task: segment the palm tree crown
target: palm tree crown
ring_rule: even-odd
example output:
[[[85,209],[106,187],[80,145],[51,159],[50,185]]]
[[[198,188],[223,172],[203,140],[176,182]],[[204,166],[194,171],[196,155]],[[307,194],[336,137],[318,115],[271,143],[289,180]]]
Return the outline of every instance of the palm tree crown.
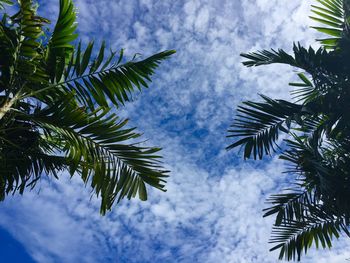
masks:
[[[350,221],[350,132],[350,0],[317,0],[320,4],[312,6],[312,19],[325,25],[313,28],[329,36],[319,40],[322,45],[319,49],[305,48],[298,44],[294,44],[294,56],[282,50],[265,50],[241,55],[248,60],[242,63],[248,67],[280,63],[287,64],[299,70],[298,76],[299,82],[290,84],[294,89],[292,93],[295,102],[272,99],[262,95],[262,102],[247,101],[238,107],[238,115],[229,132],[229,137],[239,138],[228,149],[240,146],[244,148],[244,158],[262,159],[266,155],[270,155],[278,149],[282,151],[280,158],[287,161],[289,168],[287,172],[297,175],[295,186],[283,193],[270,196],[268,200],[272,207],[265,209],[265,216],[275,215],[276,219],[273,228],[271,242],[276,244],[271,250],[280,249],[280,259],[300,259],[302,253],[307,251],[313,244],[324,248],[332,246],[332,237],[338,238],[341,231],[350,237],[348,229]],[[282,132],[288,136],[280,148],[277,144],[277,139]]]
[[[150,77],[160,62],[175,52],[165,51],[142,60],[134,60],[121,64],[124,52],[106,54],[104,41],[95,53],[94,43],[90,41],[84,50],[79,42],[76,48],[71,44],[77,37],[76,11],[72,0],[60,0],[58,19],[51,34],[47,33],[46,26],[48,20],[36,14],[37,5],[31,0],[18,0],[16,14],[10,15],[4,12],[0,24],[0,197],[2,201],[7,194],[17,192],[22,193],[26,187],[33,187],[43,174],[58,177],[58,172],[67,171],[72,175],[79,174],[85,183],[90,183],[97,196],[101,196],[101,214],[109,210],[114,202],[118,202],[125,197],[130,198],[138,195],[142,201],[147,199],[146,184],[164,191],[164,185],[168,172],[160,164],[159,148],[142,146],[136,139],[140,136],[134,129],[126,127],[127,121],[119,118],[115,112],[132,98],[132,93],[148,86],[147,82],[151,81]],[[13,4],[8,0],[0,0],[0,9],[4,9],[5,4]]]

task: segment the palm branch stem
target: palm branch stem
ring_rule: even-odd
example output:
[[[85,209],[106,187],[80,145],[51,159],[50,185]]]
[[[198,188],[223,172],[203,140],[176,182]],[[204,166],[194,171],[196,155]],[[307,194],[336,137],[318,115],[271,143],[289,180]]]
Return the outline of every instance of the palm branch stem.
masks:
[[[15,96],[5,102],[0,109],[0,120],[4,117],[7,112],[10,111],[15,102],[19,99],[21,95],[21,91],[20,91],[16,93]]]
[[[113,66],[108,68],[101,71],[97,71],[93,72],[83,75],[79,76],[63,81],[53,84],[50,85],[46,87],[32,92],[26,95],[23,95],[23,97],[21,97],[21,99],[34,96],[42,92],[44,92],[53,88],[65,85],[72,82],[82,79],[87,78],[91,76],[100,74],[108,72],[112,70],[116,70],[126,65],[127,64],[124,64],[114,67]]]
[[[53,88],[65,85],[66,84],[91,76],[97,74],[106,72],[111,70],[113,68],[110,68],[99,72],[95,72],[87,74],[80,76],[67,80],[54,84],[49,85],[44,88],[34,91],[26,95],[23,95],[22,99],[25,98],[34,96],[42,92],[44,92]]]

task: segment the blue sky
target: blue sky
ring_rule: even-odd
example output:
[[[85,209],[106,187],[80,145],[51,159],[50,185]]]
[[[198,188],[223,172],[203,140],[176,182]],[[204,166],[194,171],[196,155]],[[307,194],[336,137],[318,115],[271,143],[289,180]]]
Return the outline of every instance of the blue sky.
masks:
[[[318,36],[307,26],[312,23],[308,18],[310,6],[315,1],[259,0],[228,1],[223,0],[159,1],[155,0],[101,1],[77,0],[80,36],[84,42],[93,39],[98,42],[104,38],[113,50],[124,48],[129,59],[135,53],[141,53],[145,56],[166,49],[176,49],[177,53],[157,70],[150,88],[135,96],[135,101],[120,112],[121,116],[130,118],[130,125],[137,126],[149,143],[163,148],[164,162],[171,171],[166,193],[150,190],[149,201],[143,202],[136,200],[123,202],[104,218],[99,215],[99,201],[90,197],[90,189],[85,187],[78,177],[69,178],[66,174],[62,174],[59,180],[42,180],[37,189],[22,196],[11,196],[0,205],[0,232],[1,262],[37,262],[41,263],[62,262],[239,262],[277,262],[277,253],[270,253],[268,241],[273,218],[262,218],[262,210],[265,206],[264,200],[269,194],[277,192],[285,186],[284,163],[274,156],[261,162],[244,162],[242,156],[236,151],[226,152],[225,147],[231,143],[225,136],[228,128],[234,117],[236,107],[243,100],[256,100],[259,92],[275,98],[290,98],[288,84],[295,74],[291,68],[280,66],[249,69],[241,65],[240,53],[265,48],[284,48],[291,51],[293,41],[299,41],[305,45],[317,45],[314,39]],[[350,257],[349,241],[344,238],[334,244],[333,251],[310,252],[303,262],[343,262]],[[57,0],[39,1],[41,15],[54,19],[58,12]]]

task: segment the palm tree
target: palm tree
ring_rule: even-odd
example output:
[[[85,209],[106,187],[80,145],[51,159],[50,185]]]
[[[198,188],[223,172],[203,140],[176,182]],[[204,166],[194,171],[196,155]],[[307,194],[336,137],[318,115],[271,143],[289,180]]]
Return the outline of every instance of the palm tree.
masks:
[[[238,115],[231,127],[228,137],[239,138],[228,149],[240,147],[244,149],[244,158],[262,159],[266,155],[270,155],[278,151],[280,158],[286,161],[288,165],[287,173],[296,175],[295,185],[283,192],[271,196],[267,201],[272,205],[265,210],[264,216],[275,215],[276,219],[273,228],[271,240],[275,245],[271,250],[280,250],[279,259],[300,260],[302,253],[306,253],[313,244],[317,247],[331,248],[333,237],[338,238],[342,232],[349,236],[350,210],[350,88],[350,0],[317,0],[319,5],[312,5],[312,19],[324,25],[313,28],[329,36],[319,40],[322,46],[316,50],[311,47],[306,49],[299,44],[294,44],[294,56],[282,50],[266,50],[240,55],[247,59],[243,64],[248,67],[280,63],[290,65],[298,70],[299,83],[289,83],[295,89],[291,92],[294,102],[274,99],[261,95],[262,102],[247,101],[238,107]],[[277,140],[282,132],[288,137],[279,145]]]
[[[77,37],[76,11],[72,0],[60,0],[58,19],[50,35],[46,26],[48,20],[36,14],[37,5],[31,0],[18,0],[16,14],[10,15],[4,12],[0,24],[0,197],[2,201],[8,193],[22,192],[28,187],[33,188],[43,174],[57,178],[60,172],[67,171],[72,175],[78,174],[86,184],[89,183],[97,196],[101,196],[101,206],[100,211],[103,215],[115,203],[126,197],[129,199],[138,195],[141,200],[147,200],[146,184],[164,191],[164,185],[168,172],[163,168],[158,154],[159,148],[145,146],[137,139],[140,135],[132,128],[126,128],[127,122],[116,115],[117,110],[132,99],[132,93],[148,86],[147,82],[151,81],[150,77],[160,62],[175,52],[165,51],[142,60],[134,59],[123,64],[123,50],[118,56],[115,51],[106,55],[104,43],[94,52],[94,42],[90,42],[83,50],[81,42],[75,47],[71,44]],[[14,4],[8,0],[0,0],[0,9],[4,10],[5,4]]]

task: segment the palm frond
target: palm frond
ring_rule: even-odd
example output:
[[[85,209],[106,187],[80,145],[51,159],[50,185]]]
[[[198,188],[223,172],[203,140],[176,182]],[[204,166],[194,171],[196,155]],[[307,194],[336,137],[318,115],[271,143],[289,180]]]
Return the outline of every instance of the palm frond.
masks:
[[[322,248],[332,248],[332,241],[333,237],[338,239],[340,235],[340,232],[345,232],[350,238],[350,234],[344,220],[341,218],[337,219],[331,218],[325,218],[309,217],[307,221],[294,221],[283,224],[273,226],[272,237],[269,243],[279,243],[269,250],[272,251],[280,249],[279,259],[281,260],[284,258],[287,260],[296,260],[300,261],[302,253],[306,253],[307,251],[314,243],[317,249],[321,245]]]
[[[65,80],[57,85],[64,87],[70,91],[76,92],[76,95],[80,102],[90,105],[98,104],[99,106],[108,107],[110,102],[117,107],[123,106],[125,102],[132,100],[132,94],[136,88],[140,91],[142,87],[148,87],[148,82],[161,61],[167,58],[176,51],[171,50],[158,53],[143,60],[137,61],[133,60],[120,65],[123,58],[123,52],[121,51],[119,57],[115,59],[115,53],[112,52],[110,56],[105,57],[104,52],[105,47],[104,42],[101,46],[96,59],[91,58],[94,43],[90,42],[85,51],[81,50],[80,43],[74,57],[69,63],[65,73]]]
[[[313,101],[318,99],[322,94],[321,93],[318,89],[314,87],[313,83],[306,77],[304,73],[298,73],[297,75],[302,82],[293,83],[289,83],[290,86],[297,87],[296,89],[291,92],[291,94],[296,101],[296,103],[298,103],[302,102],[303,106]]]
[[[297,66],[296,62],[293,56],[290,55],[284,51],[285,50],[280,49],[277,51],[272,49],[271,51],[265,50],[260,51],[256,52],[246,53],[242,53],[241,56],[247,59],[248,59],[248,61],[244,61],[243,64],[244,65],[248,67],[254,66],[258,66],[276,63],[289,64],[287,65]]]
[[[350,147],[349,118],[348,109],[349,93],[347,88],[349,84],[350,6],[350,0],[317,0],[321,6],[313,5],[311,18],[324,25],[314,28],[331,36],[324,39],[320,39],[322,46],[316,50],[311,47],[305,48],[298,43],[293,46],[294,56],[287,54],[284,50],[260,51],[241,55],[249,60],[243,62],[247,67],[279,63],[285,64],[295,67],[303,72],[298,74],[300,81],[289,85],[297,88],[292,93],[296,102],[288,113],[278,100],[270,100],[276,103],[263,103],[249,102],[238,108],[238,120],[233,124],[232,137],[242,137],[228,148],[244,146],[244,157],[248,158],[252,155],[256,158],[269,153],[274,150],[273,146],[280,131],[288,133],[289,137],[284,140],[285,144],[280,154],[280,159],[287,161],[288,167],[287,174],[296,176],[296,187],[280,194],[272,195],[267,201],[272,205],[264,210],[266,216],[275,215],[275,220],[271,242],[277,244],[271,250],[280,249],[280,259],[293,260],[300,260],[302,253],[306,253],[313,244],[324,248],[332,246],[332,237],[339,238],[340,232],[344,232],[350,237],[348,229],[350,222],[350,206],[348,201],[350,197],[349,174],[350,160],[349,155]],[[277,115],[274,110],[278,111]]]
[[[315,51],[311,46],[307,49],[301,46],[300,43],[294,44],[293,43],[293,47],[294,56],[291,55],[280,49],[277,51],[274,50],[270,51],[264,50],[256,52],[248,53],[242,53],[241,56],[249,60],[243,62],[243,66],[244,65],[248,67],[254,66],[258,66],[272,64],[286,64],[304,70],[310,74],[313,75],[318,68],[324,66],[324,61],[328,59],[328,54],[322,47]]]
[[[48,155],[43,153],[39,154],[28,150],[24,155],[17,152],[12,152],[12,154],[5,155],[1,155],[0,160],[1,166],[2,168],[0,172],[0,200],[4,200],[5,196],[11,193],[13,194],[18,191],[22,195],[26,187],[33,188],[42,175],[48,176],[51,175],[58,178],[57,173],[64,171],[69,165],[66,158],[60,156]]]
[[[278,138],[279,131],[286,132],[287,134],[294,116],[301,113],[302,107],[301,105],[296,104],[282,100],[274,100],[265,96],[261,96],[265,101],[261,103],[251,102],[252,101],[243,102],[244,106],[238,106],[238,112],[240,113],[234,123],[230,126],[234,128],[227,131],[231,134],[226,137],[244,137],[227,147],[228,150],[240,146],[244,146],[244,158],[250,158],[251,154],[256,159],[262,159],[264,154],[269,154],[275,150],[274,146]]]
[[[76,13],[74,5],[72,0],[60,0],[60,6],[58,18],[54,29],[50,39],[46,50],[47,54],[47,62],[49,74],[51,78],[51,83],[60,82],[65,68],[69,61],[75,47],[71,43],[77,38],[78,34],[75,33],[77,27],[76,18]]]
[[[275,224],[278,225],[282,224],[282,222],[290,222],[294,220],[300,220],[304,219],[306,210],[309,206],[317,204],[319,200],[318,200],[316,196],[306,190],[302,191],[298,189],[290,189],[294,191],[289,190],[287,193],[277,194],[272,195],[267,199],[267,203],[271,204],[272,206],[268,208],[263,209],[264,213],[264,217],[276,214]]]
[[[322,119],[318,121],[309,122],[311,135],[307,136],[293,135],[293,140],[286,140],[290,149],[287,150],[279,157],[290,162],[293,168],[287,172],[301,175],[300,178],[299,190],[282,194],[273,195],[267,200],[273,206],[265,209],[265,216],[276,214],[276,219],[272,234],[271,243],[279,243],[270,250],[280,249],[280,260],[284,257],[287,260],[295,259],[300,260],[303,249],[305,254],[314,242],[317,248],[320,242],[323,248],[332,247],[332,236],[338,238],[340,232],[345,232],[349,237],[350,234],[348,230],[350,209],[347,201],[349,194],[347,183],[347,179],[342,177],[342,165],[348,169],[346,162],[346,158],[339,149],[339,145],[335,146],[327,144],[324,146],[322,143],[323,134]],[[340,158],[341,162],[337,162]]]
[[[138,194],[141,200],[147,200],[146,184],[164,191],[165,182],[168,172],[162,167],[161,158],[158,154],[160,148],[144,146],[144,142],[139,141],[140,134],[135,132],[135,128],[126,128],[127,120],[118,119],[114,109],[131,100],[135,91],[147,87],[155,70],[161,62],[176,51],[171,50],[162,52],[142,60],[134,58],[130,62],[123,63],[123,49],[117,57],[115,51],[106,56],[104,41],[94,58],[94,42],[89,43],[84,50],[80,43],[76,48],[72,43],[76,38],[76,11],[72,0],[60,0],[58,19],[51,36],[49,30],[44,30],[45,24],[50,21],[37,15],[37,2],[33,0],[17,0],[18,12],[11,16],[4,11],[0,25],[0,162],[1,166],[0,177],[0,199],[4,199],[7,194],[17,192],[22,193],[27,186],[34,186],[43,174],[57,176],[57,171],[69,171],[71,175],[79,174],[85,183],[90,183],[95,193],[102,197],[101,208],[102,214],[124,198],[132,198]],[[13,1],[0,0],[0,9]]]
[[[18,191],[22,194],[26,186],[34,186],[35,184],[40,178],[42,174],[49,175],[53,175],[57,178],[57,172],[62,170],[67,166],[66,159],[61,156],[56,156],[49,145],[42,140],[39,130],[31,123],[20,119],[13,114],[12,118],[1,119],[0,138],[0,150],[1,148],[0,159],[1,166],[0,175],[0,195],[2,199],[8,194]]]
[[[316,16],[310,16],[311,19],[324,25],[325,26],[313,26],[313,28],[322,33],[329,35],[330,37],[322,39],[318,39],[325,48],[330,49],[335,49],[338,45],[340,40],[343,36],[344,32],[345,14],[343,7],[343,0],[333,0],[329,1],[325,0],[316,0],[321,6],[313,5],[312,4],[312,8],[311,12]]]
[[[313,187],[303,191],[297,189],[293,189],[286,193],[273,195],[266,201],[273,205],[265,210],[264,216],[268,216],[276,214],[276,218],[273,229],[270,243],[278,243],[271,250],[281,249],[279,259],[293,260],[300,260],[302,252],[306,253],[309,248],[315,243],[317,249],[320,242],[323,248],[332,247],[332,236],[339,238],[339,232],[345,232],[349,237],[350,234],[347,228],[348,224],[346,218],[334,205],[334,203],[330,204],[322,200],[322,195],[313,192]],[[305,187],[304,183],[299,186]]]
[[[18,42],[18,36],[16,30],[8,28],[3,22],[0,22],[0,50],[4,51],[0,53],[0,73],[1,71],[0,80],[0,92],[4,92],[9,93],[9,84],[12,77],[14,73],[14,66],[16,54],[16,49]]]
[[[11,81],[7,84],[7,89],[13,93],[17,93],[24,85],[28,81],[38,81],[46,78],[45,70],[42,69],[41,62],[44,53],[41,39],[44,35],[43,26],[49,22],[49,20],[36,15],[37,7],[31,0],[23,0],[19,1],[19,12],[9,18],[12,22],[8,25],[2,23],[1,27],[4,34],[2,34],[10,45],[6,50],[9,51],[8,55],[12,55],[13,57],[9,59],[8,67],[13,69],[9,73]]]
[[[48,48],[56,50],[59,49],[66,49],[70,51],[75,47],[71,43],[79,36],[75,32],[77,28],[76,17],[76,11],[72,0],[60,0],[59,7],[60,5],[59,12],[57,22],[54,29],[51,37],[49,41]]]
[[[41,45],[39,41],[38,41],[40,37],[44,35],[43,28],[44,24],[49,22],[48,20],[42,17],[36,15],[36,7],[31,0],[19,0],[20,8],[20,12],[12,18],[17,21],[20,26],[20,34],[22,38],[20,42],[20,55],[26,57],[30,60],[34,59],[41,55],[41,51],[39,50]]]
[[[164,191],[165,178],[168,172],[161,168],[159,160],[160,156],[155,154],[161,149],[157,148],[142,147],[133,141],[141,135],[134,132],[134,128],[128,129],[124,128],[128,120],[122,120],[118,121],[118,117],[114,114],[108,114],[108,111],[101,109],[91,113],[87,113],[76,105],[72,104],[68,99],[58,104],[44,109],[37,113],[32,119],[36,123],[45,131],[45,138],[59,148],[56,149],[67,153],[67,157],[71,164],[70,171],[72,175],[76,172],[80,173],[84,182],[88,182],[91,178],[91,184],[97,195],[101,194],[102,198],[101,213],[105,213],[112,205],[116,198],[118,203],[124,197],[130,198],[135,197],[138,192],[140,197],[143,200],[147,199],[145,183]]]

